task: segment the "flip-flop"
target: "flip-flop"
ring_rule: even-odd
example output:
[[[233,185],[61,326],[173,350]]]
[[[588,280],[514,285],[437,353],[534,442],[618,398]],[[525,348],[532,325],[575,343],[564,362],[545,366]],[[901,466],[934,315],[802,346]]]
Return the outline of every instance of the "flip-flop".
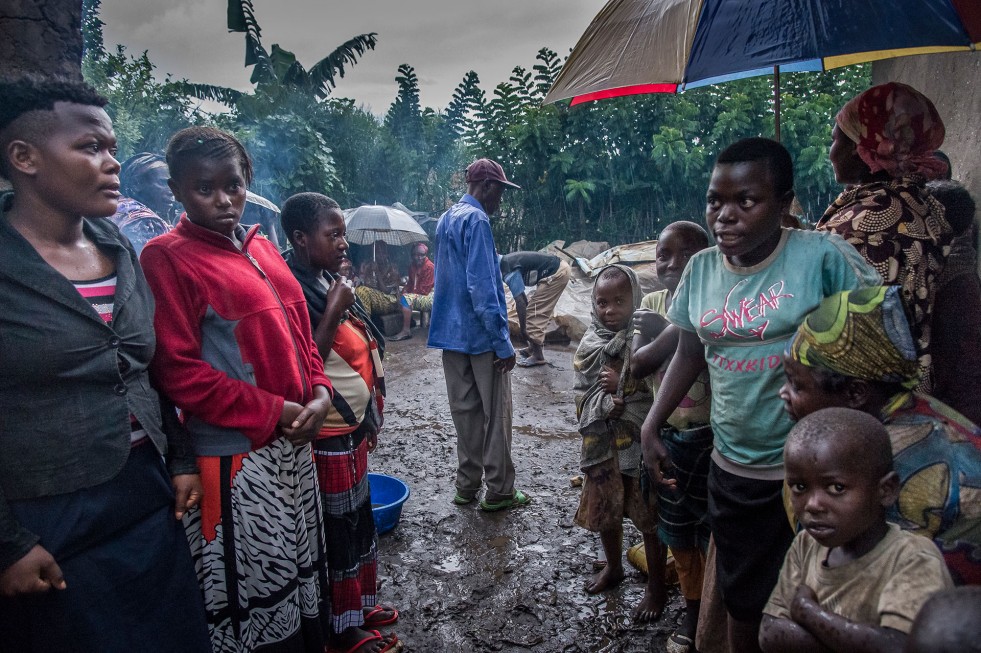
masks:
[[[327,653],[356,653],[364,647],[367,643],[387,639],[377,630],[370,630],[371,635],[360,640],[355,645],[343,652],[339,649],[332,647],[326,649]],[[380,653],[397,652],[402,651],[403,645],[395,634],[390,634],[391,639],[387,645],[378,651]]]
[[[489,502],[485,500],[481,500],[480,507],[483,511],[492,512],[528,505],[531,501],[531,497],[516,489],[513,496],[510,498],[494,502]]]
[[[378,653],[399,653],[404,649],[404,645],[393,632],[388,634],[392,637],[389,644],[382,648]],[[386,639],[376,629],[370,632],[378,634],[382,639]]]
[[[360,640],[354,645],[342,653],[356,653],[367,644],[382,639],[382,637],[379,631],[369,631],[373,634]],[[341,653],[341,650],[334,647],[327,647],[327,653]]]
[[[387,338],[390,341],[403,341],[412,338],[412,333],[402,335],[398,335]]]
[[[535,360],[530,358],[526,358],[521,360],[516,363],[517,366],[526,368],[531,367],[547,365],[547,361],[543,359]]]
[[[399,612],[394,607],[382,604],[376,604],[369,612],[364,615],[364,625],[372,628],[386,626],[395,623],[399,618]],[[377,616],[387,612],[393,613],[391,617],[385,617]]]

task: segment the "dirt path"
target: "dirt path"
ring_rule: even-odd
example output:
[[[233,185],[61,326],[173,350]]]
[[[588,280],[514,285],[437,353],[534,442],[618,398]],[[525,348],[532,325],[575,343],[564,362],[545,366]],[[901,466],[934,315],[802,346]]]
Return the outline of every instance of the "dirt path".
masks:
[[[571,361],[574,347],[549,347],[546,353],[552,365],[513,371],[514,415],[513,455],[517,470],[517,486],[534,498],[530,507],[486,515],[473,504],[462,508],[452,504],[456,461],[455,434],[448,407],[439,351],[425,349],[425,332],[416,330],[411,340],[389,344],[385,365],[389,396],[379,450],[370,458],[370,470],[395,475],[408,482],[412,493],[396,529],[380,538],[380,601],[397,605],[402,616],[395,629],[409,651],[641,652],[660,651],[679,620],[682,602],[676,591],[658,624],[635,625],[628,615],[642,596],[644,578],[625,562],[628,577],[618,589],[593,597],[582,591],[597,550],[598,538],[571,523],[580,491],[570,486],[570,478],[578,473],[579,439],[575,429]],[[639,542],[639,534],[627,526],[626,543]]]

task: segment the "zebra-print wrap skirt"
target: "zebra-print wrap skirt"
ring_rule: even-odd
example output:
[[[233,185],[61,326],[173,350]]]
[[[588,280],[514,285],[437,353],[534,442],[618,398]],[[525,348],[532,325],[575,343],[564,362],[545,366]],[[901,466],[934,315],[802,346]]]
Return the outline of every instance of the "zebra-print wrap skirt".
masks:
[[[305,651],[323,653],[327,622],[324,540],[315,470],[310,445],[295,447],[282,437],[270,444],[244,455],[198,458],[205,495],[200,509],[189,512],[184,521],[205,600],[214,653],[242,653],[260,648],[265,652]]]

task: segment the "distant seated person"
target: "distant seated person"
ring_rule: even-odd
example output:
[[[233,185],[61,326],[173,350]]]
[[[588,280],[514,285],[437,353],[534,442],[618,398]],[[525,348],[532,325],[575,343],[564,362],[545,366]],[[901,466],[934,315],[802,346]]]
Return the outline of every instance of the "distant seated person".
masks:
[[[433,303],[433,294],[435,269],[432,261],[427,256],[429,247],[424,243],[419,242],[412,246],[412,261],[409,268],[408,279],[406,284],[402,291],[401,303],[404,318],[407,312],[410,322],[412,311],[420,311],[420,323],[424,316],[431,312]]]
[[[351,259],[345,256],[339,267],[339,273],[341,277],[349,280],[354,288],[356,288],[361,285],[361,280],[356,271]]]
[[[545,331],[558,300],[570,279],[571,267],[557,256],[530,251],[519,251],[501,256],[500,263],[502,275],[514,299],[522,337],[528,342],[527,347],[518,351],[518,367],[530,367],[546,364],[543,350]],[[530,296],[526,291],[526,286],[536,286]]]
[[[801,651],[837,651],[855,653],[902,650],[918,612],[932,595],[954,586],[939,550],[929,539],[900,529],[886,520],[887,512],[900,497],[900,480],[894,468],[889,434],[874,416],[848,408],[824,408],[804,418],[791,430],[784,448],[785,473],[795,515],[802,527],[788,552],[777,583],[765,607],[760,633],[760,647],[767,653],[795,653]]]
[[[119,175],[121,195],[117,210],[112,219],[122,234],[132,243],[138,257],[145,244],[152,238],[168,232],[172,227],[171,215],[174,207],[174,197],[168,183],[170,177],[167,163],[162,155],[142,151],[122,163]]]
[[[387,243],[377,240],[374,244],[374,257],[361,263],[359,274],[361,278],[361,285],[355,289],[355,293],[374,320],[385,315],[403,313],[403,323],[401,331],[387,340],[404,340],[411,337],[410,331],[411,311],[407,320],[400,299],[400,276],[397,266],[389,259]]]

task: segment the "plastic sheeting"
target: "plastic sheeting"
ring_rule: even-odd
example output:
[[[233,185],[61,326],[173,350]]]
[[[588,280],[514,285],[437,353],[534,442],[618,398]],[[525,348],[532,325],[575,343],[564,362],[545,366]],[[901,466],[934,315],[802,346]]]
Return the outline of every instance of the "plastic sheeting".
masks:
[[[587,241],[580,241],[564,248],[562,241],[557,241],[540,251],[557,255],[572,266],[572,275],[569,283],[557,302],[550,325],[546,330],[546,342],[551,332],[558,330],[572,341],[579,341],[591,323],[592,291],[594,278],[604,266],[614,263],[622,263],[631,267],[637,275],[643,293],[649,293],[664,287],[657,279],[654,263],[657,241],[646,241],[609,247],[588,258],[580,255],[594,252],[608,243],[594,243]],[[508,307],[509,327],[513,338],[521,334],[512,296],[505,284],[505,294]]]

